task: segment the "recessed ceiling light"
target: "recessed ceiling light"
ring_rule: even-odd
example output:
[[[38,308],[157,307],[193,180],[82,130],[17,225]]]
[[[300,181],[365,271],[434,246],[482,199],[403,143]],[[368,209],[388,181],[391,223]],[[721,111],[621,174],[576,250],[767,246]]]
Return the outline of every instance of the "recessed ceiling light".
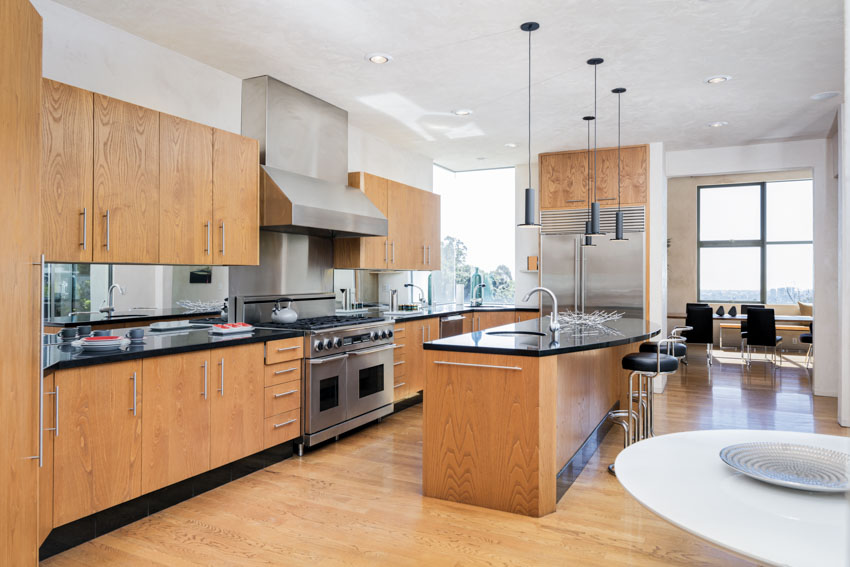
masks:
[[[716,75],[706,79],[705,82],[709,84],[717,84],[721,83],[726,82],[732,79],[732,77],[728,75]]]
[[[841,95],[841,92],[837,91],[827,91],[825,92],[817,93],[809,97],[813,100],[819,101],[837,97]]]
[[[515,143],[507,143],[503,145],[507,148],[516,148],[517,146],[517,144]]]
[[[488,158],[484,157],[477,157],[476,159],[480,161],[481,160],[485,160]]]
[[[381,53],[374,53],[366,56],[366,59],[371,62],[377,64],[384,64],[389,62],[393,59],[390,55]]]
[[[714,121],[716,122],[711,122],[707,124],[707,126],[713,128],[717,128],[722,127],[728,125],[728,121]]]
[[[467,116],[472,115],[473,111],[469,109],[456,109],[458,110],[453,110],[452,113],[458,116]]]

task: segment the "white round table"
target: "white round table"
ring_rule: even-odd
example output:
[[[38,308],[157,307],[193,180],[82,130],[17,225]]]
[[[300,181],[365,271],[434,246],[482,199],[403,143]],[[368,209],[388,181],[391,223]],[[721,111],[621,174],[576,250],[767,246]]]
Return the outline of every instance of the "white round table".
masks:
[[[777,441],[818,446],[850,453],[850,438],[794,432],[750,430],[713,430],[678,433],[654,437],[637,443],[622,451],[615,461],[617,477],[626,490],[648,509],[686,531],[757,561],[778,565],[825,567],[850,565],[850,495],[807,492],[771,485],[748,477],[726,465],[719,457],[720,450],[728,445],[759,441]]]

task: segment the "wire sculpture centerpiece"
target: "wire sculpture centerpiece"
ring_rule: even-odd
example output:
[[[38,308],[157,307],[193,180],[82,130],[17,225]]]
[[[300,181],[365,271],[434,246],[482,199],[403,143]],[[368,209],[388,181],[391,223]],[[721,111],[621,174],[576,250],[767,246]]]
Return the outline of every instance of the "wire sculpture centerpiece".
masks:
[[[558,314],[558,319],[563,329],[569,328],[574,336],[605,335],[622,335],[622,332],[609,326],[608,323],[621,319],[625,313],[613,311],[603,311],[597,310],[590,313],[567,310]]]
[[[177,305],[186,309],[191,312],[221,311],[224,305],[223,301],[204,301],[183,299],[176,301]]]

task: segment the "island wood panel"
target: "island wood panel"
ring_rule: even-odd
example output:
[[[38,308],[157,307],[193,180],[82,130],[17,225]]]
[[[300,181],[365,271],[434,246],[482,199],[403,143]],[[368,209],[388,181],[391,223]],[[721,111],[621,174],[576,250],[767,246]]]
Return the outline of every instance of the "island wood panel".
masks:
[[[264,344],[258,343],[210,350],[210,363],[211,429],[210,468],[214,468],[259,451],[263,449],[264,405]]]
[[[540,181],[540,209],[582,208],[587,206],[588,166],[586,153],[582,151],[572,152],[546,153],[539,156],[541,170]]]
[[[0,327],[0,493],[0,565],[35,565],[38,560],[38,460],[31,457],[38,455],[39,413],[39,351],[41,347],[39,301],[39,266],[34,266],[41,252],[40,196],[42,20],[37,12],[27,0],[4,0],[0,5],[0,67],[2,74],[0,97],[0,190],[3,204],[0,214],[0,235],[3,241],[2,269],[0,273],[0,287],[3,291],[6,323]]]
[[[557,470],[561,469],[574,455],[616,402],[620,400],[620,408],[625,410],[628,398],[628,372],[622,369],[622,357],[638,350],[640,342],[625,345],[577,352],[551,357],[557,360]]]
[[[212,242],[213,172],[212,149],[213,128],[166,114],[160,114],[160,137],[159,142],[160,164],[160,183],[159,218],[160,228],[159,251],[159,262],[165,264],[199,264],[212,262]]]
[[[141,361],[128,361],[60,371],[54,374],[55,384],[60,388],[59,405],[59,435],[54,439],[54,528],[134,498],[141,494],[142,387]],[[136,378],[134,416],[134,374]]]
[[[62,262],[91,262],[93,257],[92,225],[96,221],[93,206],[93,131],[94,125],[93,96],[91,92],[44,78],[42,82],[42,137],[41,172],[41,202],[43,221],[42,228],[44,251],[47,261]]]
[[[159,112],[95,93],[94,98],[94,178],[93,261],[103,263],[158,263],[159,250]]]
[[[257,140],[216,129],[213,132],[213,258],[216,265],[259,265],[259,149]]]
[[[554,511],[556,503],[555,432],[556,388],[554,358],[518,357],[428,350],[426,354],[427,369],[423,416],[423,495],[524,515],[539,517]],[[441,365],[438,361],[481,365],[485,367]]]
[[[142,425],[142,493],[146,493],[207,471],[210,467],[210,379],[209,351],[200,351],[185,354],[148,358],[142,361],[144,379],[142,396],[145,401],[145,413]]]
[[[56,403],[56,397],[54,378],[52,373],[44,375],[43,424],[44,428],[43,435],[43,465],[39,472],[38,506],[39,514],[38,545],[42,544],[49,534],[53,527],[53,494],[54,464],[54,439],[57,433],[55,429]]]

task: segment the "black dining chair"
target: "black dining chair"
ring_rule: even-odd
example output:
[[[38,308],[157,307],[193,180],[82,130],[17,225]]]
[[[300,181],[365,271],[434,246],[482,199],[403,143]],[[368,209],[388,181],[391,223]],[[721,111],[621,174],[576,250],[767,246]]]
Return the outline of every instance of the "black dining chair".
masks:
[[[747,337],[747,321],[743,320],[740,325],[741,341],[741,354],[742,360],[744,357],[744,349]],[[749,308],[765,308],[764,304],[741,304],[741,315],[747,315]]]
[[[782,337],[776,335],[775,313],[773,308],[750,307],[747,312],[747,365],[751,365],[751,347],[764,347],[767,354],[767,347],[773,348],[773,361],[776,365],[778,348],[782,341]],[[779,353],[779,363],[781,366],[781,353]]]
[[[807,351],[805,363],[806,368],[808,368],[810,363],[813,352],[813,324],[809,324],[809,332],[800,334],[799,338],[801,343],[809,345]]]
[[[686,338],[688,344],[706,344],[707,365],[712,365],[713,329],[713,309],[709,306],[692,305],[687,307],[686,318],[686,326],[693,328],[682,333],[682,336]]]

